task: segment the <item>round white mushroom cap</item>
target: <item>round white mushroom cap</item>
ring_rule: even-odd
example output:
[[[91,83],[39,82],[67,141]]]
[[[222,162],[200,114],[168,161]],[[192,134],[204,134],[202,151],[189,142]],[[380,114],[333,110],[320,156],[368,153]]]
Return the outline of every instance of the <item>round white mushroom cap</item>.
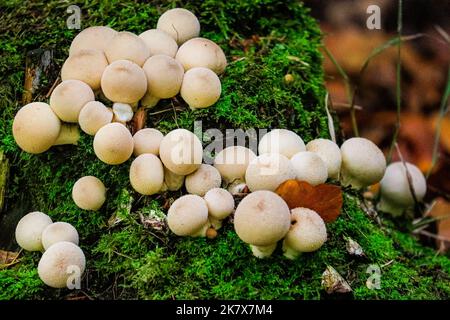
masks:
[[[164,178],[164,171],[163,166],[159,158],[153,154],[141,154],[135,159],[133,161],[130,167],[130,171],[129,175],[131,184],[134,190],[141,194],[146,195],[151,195],[159,192],[163,186]]]
[[[222,177],[226,182],[230,183],[236,180],[244,180],[245,174],[249,163],[253,161],[256,157],[255,153],[251,150],[245,147],[241,146],[231,146],[224,149],[218,153],[215,157],[214,162],[214,166],[220,173]]]
[[[79,236],[77,231],[71,224],[64,222],[57,222],[49,225],[43,230],[42,235],[42,243],[45,250],[46,250],[52,245],[59,242],[63,241],[67,241],[78,245],[79,241]]]
[[[16,227],[15,233],[15,237],[17,242],[24,250],[31,251],[42,251],[44,248],[42,242],[42,233],[44,229],[48,226],[52,224],[51,218],[47,215],[41,212],[31,212],[21,218]]]
[[[296,175],[292,164],[288,158],[281,154],[271,153],[267,153],[259,156],[250,163],[246,171],[245,178],[246,183],[250,191],[263,190],[275,191],[280,184],[289,179],[294,179]]]
[[[290,160],[294,169],[295,173],[295,178],[301,181],[305,181],[314,186],[321,184],[326,182],[328,175],[326,166],[323,160],[315,153],[306,151],[302,151],[294,155]]]
[[[199,196],[195,195],[184,195],[173,202],[168,211],[167,218],[167,222],[169,227],[172,232],[179,236],[205,236],[208,225],[208,209],[205,200]]]
[[[203,156],[203,147],[198,137],[191,132],[185,129],[175,129],[167,134],[161,141],[159,153],[162,161],[165,167],[174,173],[180,175],[187,175],[193,172],[199,168],[202,162]]]
[[[157,25],[157,29],[164,31],[168,34],[180,45],[190,39],[198,36],[200,32],[200,24],[197,18],[193,13],[188,10],[181,8],[175,8],[167,11],[162,14],[158,20]]]
[[[65,80],[58,85],[53,91],[50,97],[50,106],[55,113],[61,120],[66,122],[77,123],[80,112],[87,103],[96,99],[94,93],[89,85],[79,80]]]
[[[220,188],[213,188],[206,193],[204,197],[208,207],[208,211],[210,216],[218,220],[222,220],[229,216],[233,212],[235,205],[234,199],[230,192],[224,189]]]
[[[201,164],[201,166],[194,172],[186,176],[185,182],[186,190],[191,194],[195,194],[200,196],[204,196],[208,191],[215,188],[219,188],[221,184],[221,176],[218,170],[214,167],[210,165],[206,164]]]
[[[140,34],[139,36],[145,43],[149,49],[150,53],[150,56],[158,55],[159,54],[163,54],[174,58],[178,50],[178,46],[176,42],[169,34],[162,30],[154,29],[150,29]]]
[[[143,66],[143,69],[146,75],[148,83],[147,84],[147,91],[149,94],[158,98],[170,98],[176,96],[179,92],[183,81],[184,71],[181,64],[173,58],[166,55],[159,54],[151,57],[147,60]]]
[[[52,110],[48,104],[39,102],[33,102],[22,107],[17,113],[14,119],[12,129],[14,138],[19,147],[26,152],[36,154],[45,152],[54,144],[58,137],[61,129],[61,123],[59,119]]]
[[[138,156],[145,153],[150,153],[159,156],[159,150],[161,142],[164,136],[159,130],[152,128],[145,128],[136,132],[133,137],[134,143],[134,156]]]
[[[392,163],[387,167],[383,178],[380,183],[381,200],[379,204],[379,209],[383,211],[388,212],[394,215],[400,215],[406,208],[414,206],[414,198],[411,191],[410,181],[408,179],[408,172],[410,177],[416,200],[421,202],[424,197],[427,189],[426,180],[419,168],[410,163],[404,163],[400,161]]]
[[[134,147],[133,137],[127,128],[122,123],[111,123],[101,127],[95,135],[93,145],[95,153],[100,160],[111,165],[117,165],[126,162],[132,155]]]
[[[106,47],[108,43],[118,32],[109,27],[105,26],[94,26],[85,29],[80,32],[73,40],[70,47],[69,55],[73,55],[82,50],[90,49],[94,49],[102,51],[105,51]]]
[[[292,131],[285,129],[274,129],[263,136],[260,141],[258,147],[259,156],[266,153],[274,153],[281,154],[290,159],[294,155],[301,151],[305,151],[306,149],[305,145],[301,137]]]
[[[84,176],[76,181],[73,187],[72,192],[72,196],[73,200],[78,207],[85,210],[91,210],[96,211],[102,206],[106,199],[106,188],[101,180],[93,176]]]
[[[107,44],[105,51],[106,57],[110,64],[115,61],[122,60],[128,60],[136,64],[141,67],[150,55],[150,50],[145,43],[143,39],[134,34],[130,32],[122,31],[124,32],[118,32]]]
[[[306,150],[312,152],[316,153],[324,162],[327,168],[328,176],[329,178],[338,179],[341,166],[342,158],[340,149],[336,143],[331,140],[327,139],[320,138],[310,141],[306,146]]]
[[[185,71],[195,67],[204,67],[212,70],[217,74],[223,73],[227,65],[227,61],[223,50],[214,42],[208,39],[202,38],[193,38],[184,43],[178,50],[176,56],[176,60],[180,62],[183,66]]]
[[[220,80],[216,74],[208,68],[200,67],[196,67],[188,70],[184,75],[180,92],[181,96],[191,109],[197,109],[206,108],[214,104],[219,100],[221,93],[221,84]]]
[[[114,116],[113,117],[113,121],[115,122],[119,122],[125,125],[127,122],[131,121],[134,115],[133,107],[129,104],[117,102],[116,101],[113,105],[112,110]]]
[[[323,220],[315,211],[305,208],[296,208],[291,211],[291,226],[283,242],[283,251],[285,251],[285,256],[291,259],[296,258],[300,252],[312,252],[317,250],[326,242],[327,238],[326,226]]]
[[[68,286],[68,281],[70,276],[75,275],[81,276],[84,272],[86,264],[84,253],[79,247],[71,242],[63,241],[54,244],[45,251],[40,260],[38,266],[38,273],[41,280],[47,285],[54,288],[64,288]]]
[[[379,182],[382,178],[386,168],[386,160],[382,152],[374,143],[367,139],[363,138],[351,138],[344,142],[341,147],[342,162],[341,171],[341,183],[345,186],[350,185],[355,188],[362,188]]]
[[[95,135],[99,129],[107,124],[111,123],[113,118],[113,114],[112,110],[108,108],[102,103],[98,101],[90,101],[84,106],[80,112],[78,120],[81,129],[86,133],[90,135]]]

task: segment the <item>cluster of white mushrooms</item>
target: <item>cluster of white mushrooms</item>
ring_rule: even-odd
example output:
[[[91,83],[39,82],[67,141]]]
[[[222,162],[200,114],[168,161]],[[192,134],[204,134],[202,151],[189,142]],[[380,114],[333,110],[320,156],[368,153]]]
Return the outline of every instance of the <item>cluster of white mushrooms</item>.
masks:
[[[41,280],[47,285],[54,288],[63,288],[67,286],[68,280],[73,271],[78,272],[80,275],[84,272],[86,263],[85,257],[83,251],[78,247],[79,241],[79,236],[77,231],[71,224],[64,222],[53,222],[49,216],[41,212],[31,212],[24,216],[19,222],[16,228],[15,234],[17,243],[25,250],[30,251],[39,251],[44,252],[38,264],[38,273]],[[79,270],[74,270],[75,266]]]

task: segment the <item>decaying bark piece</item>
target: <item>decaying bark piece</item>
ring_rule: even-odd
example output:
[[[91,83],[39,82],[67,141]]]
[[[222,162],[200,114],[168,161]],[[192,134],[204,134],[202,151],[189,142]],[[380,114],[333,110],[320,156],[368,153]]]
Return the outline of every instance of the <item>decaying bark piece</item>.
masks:
[[[7,182],[9,174],[9,162],[1,149],[0,151],[0,215],[3,210],[4,202],[4,198],[6,190]]]
[[[33,101],[33,96],[38,90],[42,83],[42,79],[46,77],[48,78],[53,66],[53,51],[40,48],[28,52],[26,58],[25,74],[24,85],[24,90],[22,98],[22,104],[24,105],[29,103]]]

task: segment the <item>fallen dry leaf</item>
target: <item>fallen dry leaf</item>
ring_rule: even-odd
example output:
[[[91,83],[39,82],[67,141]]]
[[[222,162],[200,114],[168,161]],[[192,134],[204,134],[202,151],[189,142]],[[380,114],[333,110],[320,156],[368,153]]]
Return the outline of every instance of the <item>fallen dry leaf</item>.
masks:
[[[18,261],[17,259],[20,253],[21,252],[15,252],[0,250],[0,268],[3,267],[13,264]]]
[[[437,224],[437,234],[439,238],[436,240],[438,248],[440,252],[446,252],[450,247],[450,202],[442,198],[438,198],[435,203],[428,215],[438,219]]]
[[[345,279],[331,266],[327,266],[326,270],[323,272],[321,284],[322,286],[328,294],[337,293],[347,293],[352,291],[352,289]]]
[[[339,215],[342,207],[343,201],[341,188],[338,186],[327,184],[322,184],[315,186],[313,186],[306,182],[291,179],[284,182],[274,191],[283,198],[291,209],[301,207],[308,208],[317,212],[325,222],[334,222]]]
[[[360,257],[366,256],[361,246],[356,241],[349,237],[346,240],[346,249],[349,254],[352,255]]]

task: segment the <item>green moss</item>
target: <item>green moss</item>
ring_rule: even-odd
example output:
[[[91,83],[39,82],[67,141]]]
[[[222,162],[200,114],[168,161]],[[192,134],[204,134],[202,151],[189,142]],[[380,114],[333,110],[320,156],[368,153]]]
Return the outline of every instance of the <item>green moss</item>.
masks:
[[[248,246],[238,239],[230,223],[226,225],[215,240],[179,238],[168,232],[163,223],[167,203],[180,196],[181,192],[145,197],[132,192],[128,179],[129,162],[119,166],[109,166],[97,160],[92,149],[92,138],[83,134],[78,146],[56,147],[41,155],[30,155],[20,151],[11,134],[12,119],[21,105],[26,52],[40,47],[53,50],[56,64],[48,73],[35,96],[35,100],[43,100],[54,81],[76,31],[66,28],[66,5],[59,1],[33,2],[24,7],[20,1],[9,0],[0,4],[2,15],[0,22],[0,73],[6,75],[0,85],[0,139],[3,150],[10,160],[11,172],[6,198],[6,218],[19,211],[23,214],[32,210],[46,211],[53,219],[71,222],[80,232],[80,242],[88,261],[87,272],[82,284],[84,291],[94,298],[138,298],[154,299],[211,298],[316,299],[329,297],[321,288],[321,275],[327,265],[333,265],[349,282],[357,299],[418,298],[444,299],[450,297],[449,258],[436,256],[432,250],[424,248],[408,235],[378,225],[362,211],[355,196],[347,191],[343,213],[335,223],[329,225],[329,240],[319,252],[304,255],[294,262],[283,258],[279,247],[271,259],[259,260],[253,257]],[[218,42],[224,50],[230,63],[222,78],[223,94],[215,106],[205,110],[190,111],[180,99],[162,100],[157,108],[166,112],[148,116],[147,126],[156,127],[165,133],[177,126],[193,130],[194,121],[203,120],[203,128],[291,128],[307,140],[328,136],[327,122],[323,106],[325,94],[319,49],[321,37],[317,24],[300,3],[271,0],[233,1],[195,0],[170,2],[110,1],[77,2],[83,11],[82,25],[109,25],[118,30],[127,30],[138,33],[155,26],[158,16],[169,7],[182,6],[192,10],[200,17],[203,36]],[[0,299],[47,298],[64,298],[70,291],[49,289],[40,282],[36,270],[39,254],[24,253],[20,263],[11,268],[0,270]],[[71,189],[76,180],[83,175],[96,175],[108,186],[108,201],[99,212],[80,211],[71,200]],[[381,290],[366,289],[367,268],[371,263],[382,266]],[[367,258],[350,257],[345,249],[346,237],[351,237],[360,243],[366,252]],[[282,81],[286,73],[293,74],[295,81],[288,85]],[[13,238],[13,228],[8,232]]]

